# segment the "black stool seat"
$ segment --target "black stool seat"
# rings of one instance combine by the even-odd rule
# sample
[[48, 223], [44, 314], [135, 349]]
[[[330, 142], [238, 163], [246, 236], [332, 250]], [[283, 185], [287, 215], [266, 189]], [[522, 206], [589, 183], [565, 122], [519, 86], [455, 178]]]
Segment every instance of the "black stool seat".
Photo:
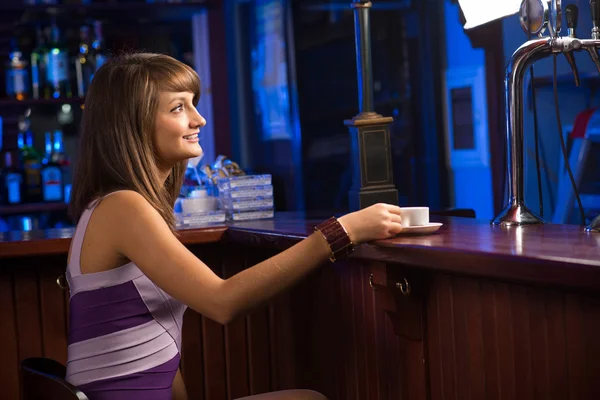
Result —
[[21, 363], [21, 372], [22, 376], [21, 385], [22, 400], [89, 400], [85, 394], [69, 383], [65, 380], [66, 372], [66, 367], [53, 359], [40, 357], [26, 358]]

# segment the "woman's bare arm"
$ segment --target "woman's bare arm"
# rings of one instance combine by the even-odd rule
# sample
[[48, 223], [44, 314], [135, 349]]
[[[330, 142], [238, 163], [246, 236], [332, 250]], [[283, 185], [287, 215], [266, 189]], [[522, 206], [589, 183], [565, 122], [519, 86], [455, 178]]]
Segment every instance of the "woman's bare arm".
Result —
[[[275, 256], [241, 272], [226, 280], [222, 279], [192, 253], [175, 237], [157, 211], [140, 195], [131, 191], [123, 191], [106, 198], [101, 205], [103, 218], [100, 223], [110, 237], [111, 245], [115, 251], [133, 262], [154, 282], [169, 294], [203, 315], [223, 324], [227, 323], [237, 316], [267, 301], [277, 294], [289, 288], [316, 268], [327, 261], [331, 253], [329, 245], [319, 232]], [[353, 241], [360, 242], [365, 238], [386, 237], [401, 230], [400, 217], [381, 206], [372, 213], [373, 221], [364, 221], [369, 215], [349, 215], [340, 219], [348, 230]]]
[[178, 369], [175, 377], [173, 382], [172, 391], [172, 400], [188, 400], [187, 392], [185, 386], [183, 378], [180, 369]]

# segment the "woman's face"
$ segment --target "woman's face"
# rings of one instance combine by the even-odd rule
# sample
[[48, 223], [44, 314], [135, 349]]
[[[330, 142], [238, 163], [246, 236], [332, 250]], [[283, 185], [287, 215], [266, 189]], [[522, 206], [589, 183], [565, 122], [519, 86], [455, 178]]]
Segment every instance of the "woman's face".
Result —
[[194, 94], [191, 92], [161, 92], [155, 122], [154, 142], [159, 154], [159, 162], [166, 167], [171, 167], [177, 163], [202, 154], [202, 149], [199, 143], [199, 136], [200, 128], [206, 125], [206, 121], [198, 112], [192, 102]]

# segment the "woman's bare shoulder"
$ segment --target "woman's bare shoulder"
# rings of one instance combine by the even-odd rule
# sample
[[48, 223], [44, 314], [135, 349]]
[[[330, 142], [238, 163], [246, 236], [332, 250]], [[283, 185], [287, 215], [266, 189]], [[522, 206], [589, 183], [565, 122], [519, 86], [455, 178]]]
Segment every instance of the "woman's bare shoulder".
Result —
[[110, 214], [120, 218], [126, 218], [130, 213], [134, 211], [138, 212], [142, 211], [147, 212], [155, 211], [151, 204], [138, 192], [131, 190], [121, 190], [114, 192], [103, 198], [97, 206], [98, 213], [103, 214]]
[[159, 213], [140, 193], [130, 190], [122, 190], [113, 193], [103, 198], [94, 211], [94, 216], [101, 230], [113, 236], [117, 243], [123, 236], [130, 237], [131, 233], [138, 233], [150, 230], [164, 234], [171, 233], [170, 229], [167, 224]]

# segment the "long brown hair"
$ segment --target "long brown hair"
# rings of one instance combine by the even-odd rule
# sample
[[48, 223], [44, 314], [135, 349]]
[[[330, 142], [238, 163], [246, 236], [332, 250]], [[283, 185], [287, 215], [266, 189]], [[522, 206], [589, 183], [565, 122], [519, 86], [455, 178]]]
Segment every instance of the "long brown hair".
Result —
[[77, 165], [75, 169], [69, 210], [72, 218], [77, 222], [88, 205], [93, 201], [113, 191], [125, 189], [132, 190], [140, 194], [155, 208], [174, 231], [175, 227], [173, 207], [182, 184], [187, 162], [183, 161], [174, 166], [165, 183], [160, 180], [157, 165], [157, 153], [153, 141], [153, 135], [159, 95], [161, 91], [193, 92], [196, 106], [200, 95], [200, 79], [193, 69], [169, 56], [159, 54], [137, 53], [122, 55], [108, 62], [96, 72], [86, 97], [81, 127], [81, 133]]

